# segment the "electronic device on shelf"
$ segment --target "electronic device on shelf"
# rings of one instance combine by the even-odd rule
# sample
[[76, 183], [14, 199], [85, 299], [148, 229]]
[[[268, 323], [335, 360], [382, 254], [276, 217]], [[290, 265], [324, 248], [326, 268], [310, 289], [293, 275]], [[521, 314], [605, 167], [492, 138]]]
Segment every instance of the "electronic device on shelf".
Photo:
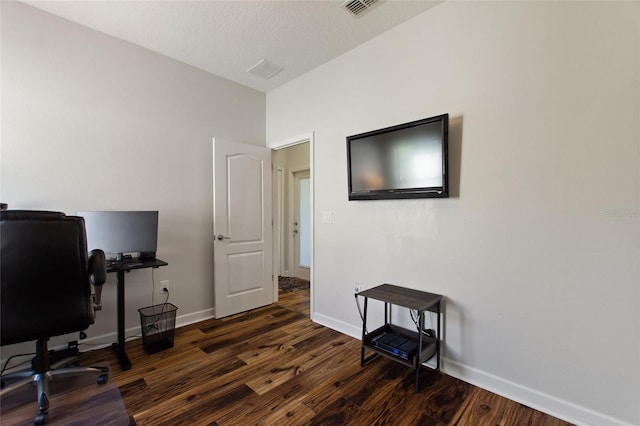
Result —
[[88, 250], [101, 249], [106, 253], [116, 255], [116, 262], [125, 263], [138, 263], [137, 259], [124, 254], [131, 253], [138, 253], [141, 259], [154, 259], [157, 248], [158, 222], [158, 211], [89, 211], [87, 212], [78, 212], [77, 215], [84, 218], [87, 237]]
[[373, 338], [372, 341], [375, 347], [384, 351], [400, 357], [405, 360], [411, 359], [417, 353], [417, 346], [416, 342], [398, 334], [390, 332], [384, 332]]
[[401, 199], [412, 198], [449, 198], [448, 171], [448, 113], [424, 119], [347, 137], [348, 185], [349, 200]]

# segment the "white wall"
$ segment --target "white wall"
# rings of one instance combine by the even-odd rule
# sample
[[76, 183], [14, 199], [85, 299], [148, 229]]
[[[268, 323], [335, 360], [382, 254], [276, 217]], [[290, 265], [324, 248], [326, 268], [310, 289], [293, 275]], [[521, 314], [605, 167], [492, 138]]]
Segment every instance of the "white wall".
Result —
[[[315, 223], [315, 319], [358, 337], [360, 322], [352, 294], [354, 280], [368, 287], [387, 282], [446, 295], [446, 372], [568, 420], [590, 424], [640, 423], [640, 300], [638, 287], [640, 283], [640, 3], [599, 2], [447, 2], [267, 94], [267, 143], [306, 132], [315, 131], [315, 214], [333, 211], [333, 224]], [[447, 112], [451, 115], [451, 158], [453, 198], [436, 200], [347, 202], [345, 136]]]
[[[190, 321], [212, 314], [213, 303], [212, 138], [216, 137], [265, 145], [265, 94], [217, 77], [168, 58], [19, 3], [2, 1], [2, 126], [0, 199], [12, 208], [61, 210], [69, 214], [89, 210], [159, 210], [158, 256], [170, 264], [156, 271], [142, 270], [129, 273], [126, 278], [126, 328], [137, 327], [141, 323], [137, 309], [152, 304], [152, 272], [157, 286], [161, 280], [170, 280], [171, 302], [178, 306], [178, 322]], [[103, 296], [104, 310], [98, 314], [98, 322], [87, 331], [100, 342], [111, 342], [115, 331], [115, 275], [110, 273]], [[3, 347], [3, 359], [9, 349]]]

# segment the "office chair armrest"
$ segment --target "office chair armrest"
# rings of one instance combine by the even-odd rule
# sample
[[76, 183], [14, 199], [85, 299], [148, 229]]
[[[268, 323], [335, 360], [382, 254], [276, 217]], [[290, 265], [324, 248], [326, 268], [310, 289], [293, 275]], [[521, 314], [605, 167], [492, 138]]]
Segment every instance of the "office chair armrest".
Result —
[[106, 266], [106, 259], [105, 254], [102, 250], [98, 249], [93, 249], [89, 254], [88, 264], [89, 268], [89, 274], [91, 282], [94, 286], [100, 286], [104, 284], [106, 280], [107, 269]]
[[94, 288], [95, 292], [93, 303], [93, 307], [94, 311], [101, 310], [101, 302], [102, 286], [105, 282], [107, 273], [106, 266], [106, 258], [104, 252], [98, 249], [94, 249], [89, 254], [89, 275], [90, 281]]

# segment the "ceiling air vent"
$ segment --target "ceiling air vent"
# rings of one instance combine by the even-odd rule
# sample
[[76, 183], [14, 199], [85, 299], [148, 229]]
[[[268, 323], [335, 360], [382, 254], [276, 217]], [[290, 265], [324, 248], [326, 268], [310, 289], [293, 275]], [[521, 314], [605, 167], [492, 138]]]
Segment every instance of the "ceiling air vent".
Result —
[[283, 68], [273, 63], [263, 59], [251, 68], [247, 70], [247, 72], [265, 79], [268, 79], [272, 77], [283, 70]]
[[349, 13], [355, 17], [359, 17], [363, 15], [379, 4], [383, 2], [383, 0], [347, 0], [340, 6], [344, 9]]

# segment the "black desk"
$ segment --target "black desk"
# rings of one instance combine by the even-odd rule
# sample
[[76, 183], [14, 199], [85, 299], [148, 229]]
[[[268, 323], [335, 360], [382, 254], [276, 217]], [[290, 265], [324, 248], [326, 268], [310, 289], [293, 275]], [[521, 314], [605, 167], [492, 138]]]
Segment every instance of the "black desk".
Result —
[[125, 273], [135, 269], [156, 268], [168, 265], [168, 263], [157, 258], [153, 259], [138, 260], [134, 263], [109, 264], [107, 268], [107, 272], [113, 272], [117, 273], [117, 342], [112, 345], [115, 349], [123, 371], [131, 369], [131, 363], [125, 351]]

